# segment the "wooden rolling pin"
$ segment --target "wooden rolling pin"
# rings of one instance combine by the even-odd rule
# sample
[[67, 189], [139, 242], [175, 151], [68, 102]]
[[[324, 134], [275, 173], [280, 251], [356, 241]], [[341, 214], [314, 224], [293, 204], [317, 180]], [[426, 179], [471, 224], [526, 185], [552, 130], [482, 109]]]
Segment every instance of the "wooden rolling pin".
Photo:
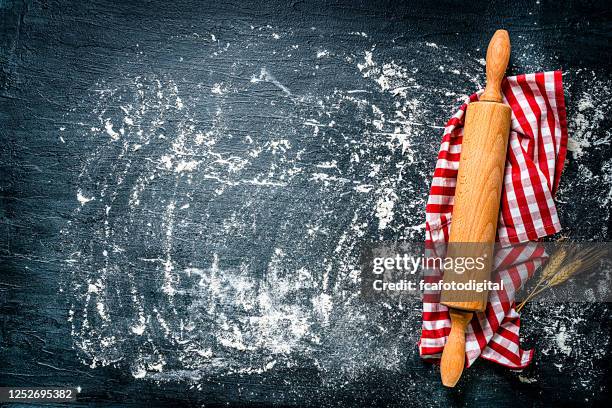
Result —
[[[491, 254], [485, 268], [469, 270], [461, 276], [464, 281], [471, 279], [482, 281], [490, 279], [493, 243], [495, 242], [504, 174], [511, 117], [511, 108], [502, 103], [501, 84], [509, 61], [510, 51], [510, 42], [508, 32], [504, 30], [496, 31], [489, 44], [486, 57], [486, 87], [478, 102], [470, 103], [467, 107], [449, 240], [449, 251], [456, 252], [446, 256], [461, 256], [451, 243], [478, 243], [485, 244], [462, 249], [473, 254], [485, 252]], [[445, 386], [454, 387], [461, 375], [465, 364], [465, 331], [475, 311], [485, 311], [488, 296], [487, 292], [462, 293], [462, 301], [457, 301], [457, 295], [442, 291], [441, 303], [450, 308], [451, 331], [442, 355], [441, 364], [441, 378]], [[445, 283], [449, 273], [445, 271]]]

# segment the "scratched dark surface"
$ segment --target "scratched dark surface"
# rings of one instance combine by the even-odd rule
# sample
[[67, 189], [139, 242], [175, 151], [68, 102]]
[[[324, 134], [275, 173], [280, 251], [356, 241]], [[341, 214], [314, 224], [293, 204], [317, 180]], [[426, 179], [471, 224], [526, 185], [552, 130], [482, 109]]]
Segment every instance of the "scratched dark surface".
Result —
[[525, 309], [522, 331], [524, 346], [537, 349], [533, 365], [519, 374], [481, 360], [467, 371], [456, 390], [441, 387], [438, 369], [420, 361], [417, 350], [420, 312], [418, 299], [397, 304], [363, 304], [353, 274], [361, 245], [371, 240], [422, 239], [426, 194], [443, 124], [460, 102], [483, 83], [483, 47], [497, 27], [509, 28], [513, 43], [512, 73], [563, 69], [572, 148], [557, 199], [565, 234], [581, 240], [610, 241], [611, 157], [610, 9], [608, 2], [378, 2], [17, 1], [0, 0], [0, 163], [1, 169], [0, 386], [80, 386], [79, 403], [106, 406], [286, 406], [573, 406], [610, 400], [610, 308], [595, 304], [531, 305]]

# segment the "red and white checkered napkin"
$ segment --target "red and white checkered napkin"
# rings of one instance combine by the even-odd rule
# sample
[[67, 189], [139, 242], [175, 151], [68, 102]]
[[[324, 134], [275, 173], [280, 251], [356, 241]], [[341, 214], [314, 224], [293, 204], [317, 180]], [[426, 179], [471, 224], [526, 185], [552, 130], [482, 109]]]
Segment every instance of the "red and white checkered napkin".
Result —
[[[506, 77], [502, 86], [504, 102], [512, 108], [512, 118], [497, 238], [504, 245], [533, 241], [559, 231], [560, 226], [553, 198], [557, 189], [566, 155], [567, 128], [561, 71]], [[532, 360], [533, 350], [523, 351], [519, 345], [520, 318], [514, 307], [514, 292], [520, 288], [543, 261], [545, 254], [539, 245], [527, 245], [520, 247], [509, 247], [496, 253], [494, 280], [504, 280], [505, 292], [490, 292], [486, 311], [475, 314], [466, 332], [466, 363], [468, 368], [479, 356], [514, 369], [525, 368]], [[430, 247], [447, 242], [452, 221], [452, 212], [462, 139], [466, 102], [446, 124], [426, 209], [426, 242]], [[426, 292], [423, 297], [423, 322], [419, 350], [422, 358], [433, 361], [439, 360], [450, 330], [450, 321], [447, 308], [438, 303], [440, 293]], [[426, 279], [437, 283], [441, 275], [441, 271], [428, 271]], [[473, 94], [468, 102], [478, 101], [478, 94]]]

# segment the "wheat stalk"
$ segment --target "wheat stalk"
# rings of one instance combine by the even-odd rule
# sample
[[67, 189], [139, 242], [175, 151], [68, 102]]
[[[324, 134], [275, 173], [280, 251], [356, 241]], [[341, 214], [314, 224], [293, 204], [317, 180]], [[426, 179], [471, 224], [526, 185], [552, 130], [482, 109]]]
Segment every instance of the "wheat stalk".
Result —
[[548, 281], [547, 286], [550, 287], [556, 286], [566, 281], [581, 269], [583, 262], [581, 259], [576, 259], [558, 269], [557, 273], [553, 274]]
[[546, 281], [550, 280], [561, 266], [566, 258], [571, 252], [571, 248], [572, 247], [568, 248], [563, 247], [558, 250], [552, 255], [542, 271], [540, 277], [535, 286], [532, 290], [532, 293], [537, 292]]
[[538, 283], [541, 283], [549, 279], [554, 276], [556, 272], [560, 267], [563, 263], [569, 253], [569, 249], [565, 248], [561, 248], [554, 253], [551, 257], [549, 261], [545, 266], [542, 272]]
[[545, 266], [537, 283], [526, 298], [519, 305], [516, 309], [517, 313], [523, 308], [528, 301], [546, 289], [559, 285], [565, 282], [580, 271], [588, 270], [597, 263], [605, 255], [606, 251], [600, 248], [594, 248], [583, 251], [579, 251], [573, 244], [558, 250], [552, 255], [549, 261]]

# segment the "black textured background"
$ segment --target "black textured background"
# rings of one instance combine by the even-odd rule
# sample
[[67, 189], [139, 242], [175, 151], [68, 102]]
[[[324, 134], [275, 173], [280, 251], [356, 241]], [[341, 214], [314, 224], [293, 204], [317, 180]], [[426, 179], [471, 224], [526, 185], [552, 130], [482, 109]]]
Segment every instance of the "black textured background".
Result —
[[[584, 240], [610, 241], [611, 158], [610, 143], [610, 2], [517, 2], [233, 1], [0, 1], [0, 163], [1, 169], [0, 386], [81, 386], [80, 403], [104, 406], [246, 405], [339, 406], [542, 406], [572, 406], [609, 401], [610, 311], [607, 305], [564, 304], [526, 307], [522, 327], [525, 346], [537, 349], [533, 365], [520, 374], [479, 360], [454, 390], [441, 387], [438, 370], [418, 358], [419, 302], [370, 306], [359, 303], [350, 277], [361, 244], [376, 240], [422, 239], [425, 198], [443, 124], [465, 96], [483, 84], [482, 49], [496, 28], [510, 30], [513, 46], [511, 73], [563, 69], [573, 151], [569, 154], [557, 201], [565, 235]], [[129, 334], [140, 308], [147, 317], [145, 337]], [[298, 277], [302, 265], [313, 281], [299, 290], [287, 289]], [[106, 309], [98, 315], [86, 298], [88, 283]], [[248, 285], [248, 304], [239, 302], [237, 282]], [[265, 329], [249, 320], [250, 315], [274, 319]], [[393, 216], [384, 222], [379, 209], [392, 200]], [[198, 162], [192, 170], [177, 172], [180, 160]], [[178, 293], [171, 298], [161, 288], [170, 282]], [[304, 335], [292, 320], [303, 319]], [[152, 368], [164, 357], [162, 373]], [[188, 348], [195, 343], [211, 355]], [[248, 349], [235, 346], [239, 335]], [[207, 289], [219, 283], [220, 293]]]

